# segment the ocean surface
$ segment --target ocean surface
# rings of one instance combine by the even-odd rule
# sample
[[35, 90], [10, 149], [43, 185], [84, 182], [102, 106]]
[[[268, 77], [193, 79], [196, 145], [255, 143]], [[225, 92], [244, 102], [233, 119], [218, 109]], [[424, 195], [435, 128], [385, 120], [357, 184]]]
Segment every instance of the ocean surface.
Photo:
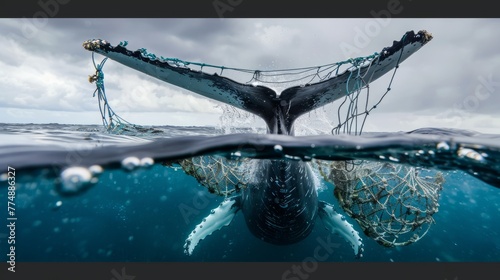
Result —
[[[100, 125], [24, 124], [0, 124], [0, 222], [0, 261], [9, 261], [11, 240], [15, 240], [15, 256], [17, 262], [102, 262], [125, 261], [139, 262], [260, 261], [302, 261], [313, 256], [325, 239], [336, 243], [336, 248], [329, 250], [325, 262], [500, 262], [500, 135], [489, 135], [459, 130], [426, 128], [410, 132], [388, 133], [367, 133], [360, 136], [341, 135], [293, 136], [267, 135], [250, 130], [228, 135], [212, 127], [157, 127], [153, 130], [119, 135], [108, 134]], [[406, 246], [387, 248], [363, 234], [360, 225], [346, 215], [348, 220], [361, 235], [364, 245], [363, 257], [355, 258], [351, 246], [340, 237], [330, 234], [319, 221], [306, 239], [292, 245], [280, 246], [266, 243], [255, 237], [248, 230], [240, 210], [232, 223], [202, 240], [190, 256], [184, 253], [183, 244], [190, 232], [225, 199], [210, 192], [180, 166], [171, 163], [182, 159], [207, 155], [220, 157], [227, 160], [258, 159], [304, 160], [313, 164], [314, 160], [360, 160], [401, 164], [418, 168], [424, 172], [442, 172], [445, 181], [439, 196], [439, 209], [433, 216], [434, 221], [427, 233], [417, 242]], [[338, 212], [345, 215], [333, 193], [333, 183], [318, 175], [319, 198], [335, 206]], [[7, 227], [14, 221], [15, 227]]]

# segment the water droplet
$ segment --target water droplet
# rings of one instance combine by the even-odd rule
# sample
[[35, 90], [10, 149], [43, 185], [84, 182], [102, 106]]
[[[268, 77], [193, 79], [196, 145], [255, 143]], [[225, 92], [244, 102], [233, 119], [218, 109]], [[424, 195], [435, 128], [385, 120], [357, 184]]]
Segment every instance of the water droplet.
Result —
[[61, 186], [60, 190], [64, 193], [76, 193], [80, 191], [89, 186], [92, 182], [93, 177], [91, 172], [87, 168], [81, 167], [71, 167], [64, 170], [61, 174], [60, 178], [61, 182]]
[[122, 167], [123, 168], [129, 171], [131, 171], [140, 166], [141, 162], [137, 157], [128, 157], [124, 159], [123, 159], [121, 163]]
[[154, 164], [154, 160], [153, 159], [149, 157], [144, 157], [146, 158], [142, 158], [140, 162], [140, 166], [145, 167], [147, 168], [152, 166]]
[[275, 145], [274, 147], [274, 151], [277, 152], [282, 152], [283, 151], [283, 147], [280, 145]]

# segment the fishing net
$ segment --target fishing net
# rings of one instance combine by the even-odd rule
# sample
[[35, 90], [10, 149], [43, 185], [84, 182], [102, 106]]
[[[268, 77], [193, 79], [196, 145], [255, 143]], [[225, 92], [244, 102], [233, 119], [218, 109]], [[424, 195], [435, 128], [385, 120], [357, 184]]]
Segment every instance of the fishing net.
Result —
[[221, 196], [228, 196], [246, 187], [248, 182], [246, 175], [248, 170], [248, 165], [244, 165], [250, 160], [248, 158], [230, 159], [220, 156], [201, 156], [184, 159], [178, 162], [186, 174], [193, 176], [197, 181], [211, 193]]
[[[359, 223], [365, 234], [384, 246], [391, 247], [411, 244], [421, 239], [427, 232], [434, 221], [432, 217], [438, 210], [438, 198], [444, 180], [440, 172], [429, 176], [421, 176], [422, 170], [398, 164], [362, 161], [313, 161], [325, 179], [335, 185], [334, 194], [344, 211]], [[363, 131], [367, 118], [379, 105], [390, 90], [407, 42], [407, 32], [400, 41], [395, 41], [392, 47], [385, 48], [379, 53], [338, 62], [317, 66], [276, 70], [261, 70], [227, 67], [181, 60], [176, 58], [158, 57], [144, 49], [137, 50], [141, 58], [156, 63], [166, 63], [170, 66], [198, 72], [212, 73], [255, 86], [266, 86], [278, 92], [294, 86], [304, 86], [325, 81], [343, 73], [348, 73], [347, 80], [340, 84], [345, 87], [345, 95], [338, 101], [336, 114], [331, 121], [331, 134], [349, 134], [360, 135]], [[211, 193], [223, 196], [232, 194], [247, 186], [249, 171], [248, 159], [235, 160], [217, 156], [200, 156], [181, 160], [177, 162], [187, 174], [192, 176]], [[104, 75], [102, 70], [106, 59], [97, 65], [92, 55], [96, 72], [88, 81], [96, 83], [99, 106], [104, 126], [112, 133], [147, 131], [147, 129], [130, 123], [116, 114], [109, 105], [104, 87]], [[396, 63], [388, 84], [381, 94], [372, 94], [370, 88], [371, 77], [366, 76], [369, 71], [364, 71], [389, 55], [394, 55]], [[220, 105], [224, 113], [220, 118], [223, 125], [223, 133], [234, 133], [235, 130], [227, 128], [236, 123], [249, 124], [250, 113], [227, 105]], [[432, 39], [431, 35], [423, 30], [416, 34], [410, 34], [411, 40], [420, 40], [424, 43]], [[91, 50], [96, 48], [92, 44], [104, 44], [99, 40], [91, 40], [84, 43], [84, 47]], [[118, 47], [126, 47], [127, 41], [120, 43]]]
[[[359, 223], [365, 234], [384, 246], [389, 247], [408, 245], [418, 241], [427, 233], [434, 221], [433, 216], [438, 210], [438, 201], [444, 179], [440, 172], [434, 172], [404, 165], [378, 162], [359, 161], [355, 162], [335, 161], [316, 161], [321, 175], [328, 181], [332, 182], [335, 186], [334, 195], [345, 212]], [[423, 173], [428, 173], [424, 177]]]
[[133, 124], [127, 121], [114, 112], [109, 103], [106, 94], [104, 83], [104, 78], [103, 67], [108, 58], [104, 58], [100, 63], [96, 64], [94, 57], [94, 53], [92, 53], [92, 59], [95, 70], [95, 74], [88, 76], [88, 82], [96, 84], [96, 88], [93, 94], [93, 98], [97, 94], [99, 108], [103, 125], [108, 132], [115, 134], [127, 134], [127, 133], [136, 135], [139, 133], [146, 133], [150, 132], [155, 133], [160, 131], [153, 128], [147, 128], [139, 125]]
[[[376, 52], [371, 55], [352, 58], [338, 62], [315, 66], [296, 68], [272, 70], [261, 70], [220, 66], [204, 63], [192, 62], [174, 58], [159, 57], [143, 48], [136, 50], [142, 58], [168, 64], [173, 67], [187, 69], [193, 71], [217, 74], [245, 84], [266, 86], [278, 92], [291, 87], [319, 83], [343, 73], [349, 73], [345, 86], [345, 96], [337, 107], [337, 113], [332, 122], [331, 134], [347, 133], [352, 134], [361, 134], [367, 118], [371, 111], [375, 109], [391, 89], [391, 86], [404, 50], [406, 36], [413, 38], [425, 36], [427, 41], [431, 39], [431, 35], [424, 31], [420, 31], [416, 36], [413, 32], [406, 33], [400, 41], [395, 41], [394, 45], [383, 49], [380, 53]], [[117, 133], [128, 131], [145, 130], [141, 126], [132, 124], [116, 114], [110, 106], [105, 92], [103, 67], [107, 57], [100, 64], [96, 64], [93, 51], [92, 57], [96, 73], [88, 78], [91, 83], [95, 82], [97, 87], [93, 94], [98, 93], [98, 102], [104, 126], [110, 131]], [[380, 97], [375, 100], [370, 99], [371, 94], [369, 85], [372, 77], [365, 77], [369, 71], [361, 71], [376, 64], [380, 60], [391, 54], [395, 49], [398, 53], [397, 62], [385, 91]], [[227, 109], [228, 105], [220, 105], [223, 109], [223, 116], [221, 116], [221, 122], [233, 116], [237, 110], [239, 115], [249, 115], [237, 108]], [[83, 43], [85, 48], [91, 50], [96, 49], [98, 45], [110, 44], [102, 40], [90, 40]], [[124, 47], [129, 43], [123, 41], [115, 48]], [[231, 133], [231, 130], [225, 129], [225, 133]]]

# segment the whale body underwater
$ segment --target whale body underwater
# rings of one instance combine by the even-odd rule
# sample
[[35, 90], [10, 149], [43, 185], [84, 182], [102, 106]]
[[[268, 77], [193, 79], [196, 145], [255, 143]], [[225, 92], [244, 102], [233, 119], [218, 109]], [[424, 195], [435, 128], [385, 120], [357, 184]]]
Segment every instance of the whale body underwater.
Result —
[[[243, 213], [248, 229], [258, 238], [266, 242], [283, 245], [299, 242], [310, 234], [317, 220], [321, 220], [328, 231], [341, 236], [352, 246], [356, 257], [361, 257], [363, 252], [362, 238], [352, 225], [327, 202], [319, 200], [313, 172], [309, 162], [283, 159], [252, 159], [245, 163], [251, 166], [252, 173], [247, 187], [240, 190], [238, 194], [226, 197], [223, 202], [198, 224], [185, 240], [184, 249], [186, 254], [191, 255], [201, 240], [230, 223], [239, 211]], [[91, 39], [83, 43], [84, 48], [163, 81], [201, 95], [230, 105], [261, 117], [267, 125], [267, 133], [272, 134], [294, 135], [294, 122], [299, 116], [346, 96], [350, 94], [349, 88], [355, 88], [355, 82], [349, 70], [319, 82], [286, 88], [279, 95], [271, 88], [240, 83], [220, 75], [207, 73], [173, 65], [167, 61], [146, 55], [141, 50], [133, 51], [127, 50], [122, 44], [114, 46], [102, 39]], [[433, 38], [430, 34], [423, 30], [416, 33], [412, 31], [406, 32], [400, 41], [394, 41], [392, 46], [384, 48], [377, 58], [357, 69], [367, 85], [392, 70]]]

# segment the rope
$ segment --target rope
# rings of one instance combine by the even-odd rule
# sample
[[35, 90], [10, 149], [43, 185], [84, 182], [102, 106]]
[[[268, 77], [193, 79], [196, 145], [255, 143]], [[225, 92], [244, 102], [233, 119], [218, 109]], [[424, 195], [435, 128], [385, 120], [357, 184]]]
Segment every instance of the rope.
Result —
[[[138, 51], [145, 57], [167, 63], [176, 67], [182, 67], [195, 66], [200, 67], [200, 71], [206, 68], [218, 69], [220, 75], [229, 71], [234, 71], [251, 75], [247, 83], [255, 85], [261, 83], [265, 84], [278, 85], [302, 86], [316, 82], [321, 82], [332, 77], [332, 75], [339, 75], [341, 67], [346, 66], [345, 71], [349, 71], [346, 87], [346, 95], [337, 110], [337, 118], [338, 124], [331, 129], [331, 134], [337, 134], [344, 133], [357, 135], [362, 133], [368, 116], [372, 110], [376, 109], [391, 89], [392, 84], [400, 62], [404, 48], [401, 49], [394, 71], [386, 91], [374, 105], [370, 107], [370, 92], [369, 83], [366, 79], [371, 66], [381, 58], [381, 54], [376, 52], [368, 56], [353, 58], [338, 62], [315, 66], [272, 70], [259, 70], [222, 66], [204, 63], [194, 62], [173, 58], [158, 57], [141, 47]], [[98, 65], [95, 60], [94, 53], [92, 51], [92, 60], [96, 73], [89, 77], [89, 81], [97, 83], [94, 97], [97, 92], [99, 107], [103, 124], [109, 131], [118, 131], [142, 129], [142, 127], [134, 125], [117, 115], [110, 106], [105, 92], [103, 67], [108, 58], [103, 59]], [[364, 90], [366, 91], [363, 111], [360, 107], [360, 99]], [[124, 41], [119, 43], [119, 47], [125, 47], [129, 42]], [[369, 65], [364, 74], [360, 73], [364, 65]], [[405, 35], [400, 41], [404, 47]]]
[[[115, 113], [112, 108], [111, 108], [107, 98], [104, 83], [104, 74], [103, 69], [104, 65], [108, 58], [104, 58], [100, 63], [96, 64], [94, 53], [92, 51], [92, 62], [94, 67], [96, 71], [94, 75], [89, 76], [88, 80], [91, 84], [95, 82], [96, 88], [93, 94], [94, 98], [97, 92], [98, 103], [103, 125], [109, 132], [120, 133], [133, 131], [138, 132], [145, 132], [149, 130], [141, 127], [142, 126], [135, 125], [127, 121]], [[127, 44], [126, 40], [124, 43], [119, 43], [123, 46]]]
[[[358, 65], [357, 70], [358, 72], [355, 78], [355, 85], [353, 90], [349, 90], [348, 86], [351, 78], [353, 76], [353, 72], [351, 72], [346, 84], [346, 96], [338, 108], [337, 111], [338, 125], [331, 129], [331, 134], [337, 134], [344, 133], [348, 134], [361, 135], [363, 131], [367, 118], [372, 110], [376, 109], [391, 89], [392, 84], [396, 73], [399, 67], [400, 62], [404, 49], [404, 41], [406, 37], [406, 33], [401, 40], [403, 46], [400, 51], [397, 62], [386, 90], [375, 104], [368, 109], [370, 94], [369, 83], [365, 82], [365, 77], [369, 71], [369, 69], [373, 63], [369, 67], [363, 76], [360, 73], [361, 69]], [[358, 103], [360, 95], [363, 89], [366, 89], [365, 110], [362, 112], [358, 113]], [[344, 105], [349, 98], [349, 104], [345, 114], [345, 118], [342, 122], [341, 116]], [[362, 116], [363, 118], [359, 130], [358, 129], [358, 117]], [[353, 61], [353, 65], [356, 66], [358, 60]], [[353, 128], [353, 122], [355, 122], [354, 129]], [[376, 59], [380, 58], [378, 55]]]

